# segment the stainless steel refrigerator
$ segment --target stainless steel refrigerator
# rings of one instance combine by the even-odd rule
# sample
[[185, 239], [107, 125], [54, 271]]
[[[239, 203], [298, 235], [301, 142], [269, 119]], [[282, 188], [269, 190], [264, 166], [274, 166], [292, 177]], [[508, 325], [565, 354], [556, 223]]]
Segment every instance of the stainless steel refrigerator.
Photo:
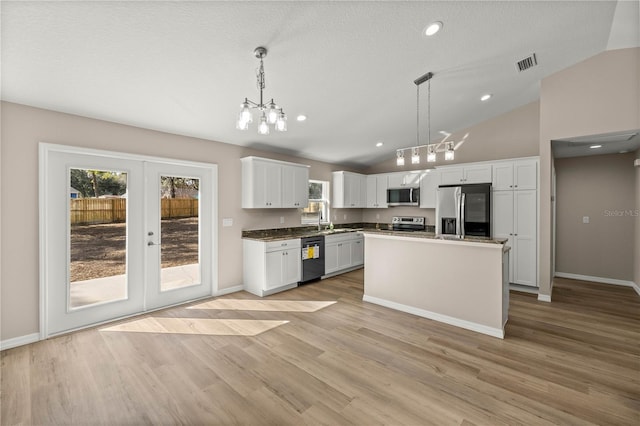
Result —
[[437, 193], [436, 218], [436, 233], [457, 236], [461, 238], [465, 236], [491, 237], [491, 184], [444, 185], [439, 187]]

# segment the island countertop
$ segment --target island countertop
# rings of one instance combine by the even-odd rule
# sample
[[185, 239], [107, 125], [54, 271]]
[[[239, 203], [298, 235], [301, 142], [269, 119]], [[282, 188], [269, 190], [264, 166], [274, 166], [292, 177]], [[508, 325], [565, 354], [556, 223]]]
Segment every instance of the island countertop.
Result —
[[370, 228], [366, 228], [361, 231], [365, 233], [380, 235], [388, 235], [398, 237], [421, 238], [425, 239], [449, 241], [460, 242], [466, 242], [488, 244], [495, 244], [504, 245], [509, 240], [498, 238], [498, 239], [486, 237], [467, 236], [460, 238], [453, 235], [439, 234], [435, 234], [434, 232], [422, 231], [399, 231]]

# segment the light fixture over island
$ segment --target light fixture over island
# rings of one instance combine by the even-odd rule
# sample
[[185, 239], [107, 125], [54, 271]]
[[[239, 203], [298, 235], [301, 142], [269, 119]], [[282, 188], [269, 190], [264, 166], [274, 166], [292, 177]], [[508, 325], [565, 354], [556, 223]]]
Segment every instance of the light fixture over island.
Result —
[[504, 328], [507, 321], [509, 300], [508, 265], [509, 247], [505, 245], [506, 240], [471, 237], [460, 239], [453, 239], [422, 232], [405, 232], [374, 230], [365, 230], [364, 301], [376, 304], [500, 338], [504, 338]]

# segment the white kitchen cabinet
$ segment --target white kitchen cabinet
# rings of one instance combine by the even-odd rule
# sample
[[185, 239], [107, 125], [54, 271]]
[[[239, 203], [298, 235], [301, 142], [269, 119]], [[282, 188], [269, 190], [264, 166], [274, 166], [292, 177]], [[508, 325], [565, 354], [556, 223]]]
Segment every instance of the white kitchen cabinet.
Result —
[[282, 186], [283, 190], [282, 197], [282, 208], [305, 208], [308, 206], [309, 184], [308, 185], [309, 168], [306, 166], [299, 166], [285, 165], [282, 169]]
[[325, 275], [333, 275], [355, 269], [363, 265], [364, 261], [364, 238], [362, 234], [357, 232], [350, 232], [336, 235], [329, 235], [325, 237]]
[[504, 238], [508, 239], [507, 245], [511, 246], [511, 252], [509, 256], [509, 279], [510, 283], [537, 287], [537, 190], [508, 190], [504, 191], [492, 191], [492, 205], [493, 219], [492, 228], [493, 238]]
[[420, 208], [436, 208], [437, 198], [437, 191], [440, 181], [439, 171], [436, 169], [429, 169], [431, 170], [426, 170], [421, 174], [420, 191]]
[[270, 242], [244, 239], [243, 244], [243, 266], [244, 290], [259, 296], [264, 296], [295, 287], [301, 279], [301, 239], [293, 239]]
[[537, 159], [523, 159], [519, 160], [501, 162], [493, 164], [493, 177], [492, 186], [494, 190], [509, 190], [513, 189], [522, 190], [537, 189], [538, 173], [538, 163]]
[[387, 174], [388, 178], [388, 188], [416, 187], [420, 186], [420, 180], [422, 171], [412, 171], [410, 172], [396, 172]]
[[364, 236], [360, 234], [360, 235], [353, 240], [351, 246], [351, 265], [355, 267], [356, 266], [360, 266], [364, 264]]
[[375, 175], [370, 175], [366, 176], [366, 208], [388, 208], [387, 200], [388, 174], [377, 174]]
[[333, 190], [333, 203], [332, 207], [337, 208], [362, 208], [366, 206], [366, 176], [361, 174], [343, 171], [332, 172]]
[[439, 168], [440, 176], [440, 185], [470, 184], [475, 183], [492, 183], [492, 164], [477, 164], [479, 165], [457, 166], [447, 166]]
[[242, 167], [242, 208], [305, 208], [308, 203], [308, 166], [257, 157], [246, 157], [241, 159]]

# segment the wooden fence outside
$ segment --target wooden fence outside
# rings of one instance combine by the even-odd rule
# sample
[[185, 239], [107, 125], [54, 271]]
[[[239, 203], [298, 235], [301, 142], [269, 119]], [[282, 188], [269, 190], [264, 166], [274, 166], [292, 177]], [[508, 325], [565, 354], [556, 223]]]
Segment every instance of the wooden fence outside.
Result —
[[[99, 224], [124, 222], [126, 219], [126, 198], [84, 198], [80, 199], [70, 199], [70, 221], [71, 225], [76, 225]], [[161, 218], [165, 219], [194, 217], [198, 216], [198, 199], [167, 199], [163, 198], [161, 201]]]

